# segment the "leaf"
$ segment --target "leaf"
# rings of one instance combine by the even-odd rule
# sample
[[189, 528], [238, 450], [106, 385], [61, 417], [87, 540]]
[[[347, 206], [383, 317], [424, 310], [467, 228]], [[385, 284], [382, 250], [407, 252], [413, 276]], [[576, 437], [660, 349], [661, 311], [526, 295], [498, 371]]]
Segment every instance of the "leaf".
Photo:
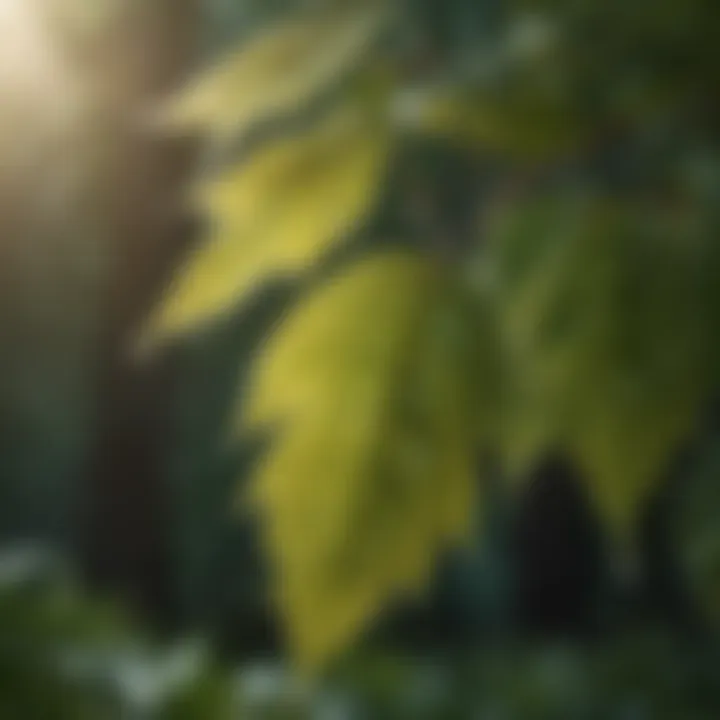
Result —
[[[570, 203], [534, 202], [520, 208], [502, 221], [491, 235], [489, 263], [495, 266], [497, 303], [504, 366], [501, 449], [511, 474], [522, 478], [536, 461], [550, 448], [560, 442], [572, 394], [570, 390], [576, 382], [586, 382], [582, 355], [592, 350], [586, 341], [586, 333], [594, 333], [596, 329], [583, 314], [601, 307], [591, 295], [598, 285], [578, 271], [578, 249], [584, 247], [589, 232], [584, 224], [586, 211], [579, 202], [576, 208]], [[598, 278], [601, 263], [592, 267]], [[602, 226], [596, 219], [594, 227], [595, 232]], [[588, 244], [589, 248], [597, 247], [592, 239]]]
[[397, 252], [368, 257], [322, 287], [288, 316], [260, 356], [241, 428], [276, 428], [275, 439], [258, 469], [250, 496], [265, 522], [265, 539], [278, 574], [278, 597], [295, 655], [302, 666], [315, 670], [342, 649], [395, 594], [417, 590], [428, 577], [433, 556], [467, 529], [474, 490], [474, 417], [472, 362], [468, 343], [472, 330], [466, 306], [450, 281], [421, 259]]
[[303, 134], [284, 138], [254, 155], [249, 162], [206, 184], [199, 191], [199, 202], [212, 221], [210, 237], [193, 253], [179, 272], [159, 308], [149, 322], [143, 342], [149, 343], [191, 331], [203, 324], [231, 311], [244, 297], [270, 276], [299, 274], [319, 260], [332, 244], [346, 238], [371, 210], [383, 187], [382, 182], [390, 151], [389, 127], [376, 125], [352, 103], [334, 111], [318, 125]]
[[580, 462], [599, 510], [610, 529], [624, 535], [631, 526], [639, 505], [661, 478], [668, 460], [692, 429], [709, 384], [707, 314], [703, 306], [705, 284], [688, 231], [673, 227], [666, 219], [648, 220], [644, 211], [601, 199], [591, 200], [569, 197], [546, 204], [539, 202], [523, 210], [518, 208], [497, 233], [490, 249], [500, 269], [499, 291], [509, 383], [505, 423], [505, 451], [519, 466], [531, 464], [547, 446], [561, 444]]
[[271, 26], [212, 68], [159, 113], [161, 124], [179, 131], [204, 133], [221, 141], [242, 135], [257, 123], [273, 117], [296, 111], [353, 67], [369, 48], [388, 19], [388, 3], [365, 2], [326, 13], [321, 17], [309, 18], [300, 17]]
[[639, 504], [657, 484], [663, 481], [669, 464], [682, 443], [695, 431], [702, 407], [711, 390], [708, 326], [700, 275], [684, 243], [691, 239], [688, 235], [677, 238], [682, 245], [666, 245], [661, 234], [642, 238], [643, 228], [633, 227], [630, 237], [625, 236], [626, 252], [614, 250], [621, 265], [617, 272], [622, 277], [608, 305], [606, 341], [596, 344], [591, 361], [586, 364], [587, 388], [578, 396], [577, 408], [570, 441], [580, 462], [590, 475], [596, 502], [615, 528], [624, 533], [635, 518]]
[[401, 123], [414, 132], [438, 138], [462, 148], [487, 153], [499, 153], [514, 159], [548, 159], [576, 149], [587, 136], [586, 128], [576, 119], [570, 116], [567, 107], [534, 100], [523, 94], [511, 99], [495, 98], [474, 88], [462, 88], [450, 87], [413, 92], [412, 99], [408, 96], [404, 106], [400, 105]]

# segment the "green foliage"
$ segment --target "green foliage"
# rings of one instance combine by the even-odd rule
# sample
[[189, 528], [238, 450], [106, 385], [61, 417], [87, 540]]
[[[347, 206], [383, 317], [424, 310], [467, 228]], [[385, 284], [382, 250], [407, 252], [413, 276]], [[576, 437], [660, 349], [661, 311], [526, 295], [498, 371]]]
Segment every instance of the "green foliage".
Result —
[[227, 311], [270, 274], [297, 274], [316, 262], [332, 244], [351, 231], [369, 210], [379, 192], [388, 148], [388, 129], [374, 122], [357, 102], [348, 102], [311, 130], [281, 140], [271, 147], [259, 149], [248, 162], [233, 168], [199, 188], [199, 203], [202, 212], [213, 219], [212, 236], [194, 254], [148, 330], [149, 338], [182, 332]]
[[[700, 182], [692, 169], [699, 154], [717, 159], [716, 109], [707, 96], [717, 56], [715, 5], [710, 0], [666, 1], [639, 14], [632, 3], [550, 1], [506, 3], [496, 38], [487, 39], [468, 57], [445, 56], [426, 73], [414, 53], [370, 51], [385, 28], [406, 41], [405, 26], [373, 3], [332, 3], [260, 32], [174, 103], [164, 118], [173, 129], [196, 130], [229, 154], [232, 139], [246, 143], [250, 129], [269, 123], [274, 136], [199, 188], [200, 205], [211, 222], [211, 237], [184, 266], [147, 330], [151, 342], [195, 331], [199, 325], [231, 310], [251, 290], [278, 274], [305, 280], [336, 242], [363, 238], [368, 228], [415, 247], [417, 254], [377, 253], [321, 278], [271, 334], [256, 363], [252, 398], [238, 410], [241, 423], [272, 435], [251, 487], [277, 577], [276, 591], [297, 659], [313, 668], [339, 652], [390, 596], [417, 588], [444, 542], [462, 535], [473, 500], [473, 456], [483, 448], [500, 453], [509, 469], [519, 475], [547, 449], [559, 447], [577, 458], [608, 529], [627, 540], [640, 507], [716, 390], [720, 307], [715, 281], [719, 258], [713, 181]], [[442, 193], [442, 177], [420, 198], [395, 187], [386, 205], [378, 202], [385, 176], [398, 177], [420, 134], [468, 148], [480, 163], [501, 160], [495, 192], [471, 199], [483, 218], [460, 229], [429, 207], [429, 196]]]
[[389, 4], [374, 1], [356, 5], [332, 8], [327, 12], [308, 17], [305, 13], [268, 28], [221, 62], [160, 114], [160, 122], [180, 131], [195, 129], [206, 131], [219, 142], [244, 134], [268, 118], [297, 112], [297, 107], [307, 103], [355, 67], [359, 57], [368, 49], [387, 20]]
[[114, 608], [85, 599], [53, 558], [31, 549], [26, 551], [5, 551], [0, 559], [0, 712], [3, 717], [33, 720], [61, 719], [74, 720], [112, 720], [141, 712], [144, 717], [166, 720], [217, 719], [236, 717], [235, 699], [227, 679], [200, 654], [183, 648], [161, 653], [137, 631], [130, 620]]
[[650, 216], [646, 208], [602, 197], [582, 198], [567, 194], [547, 201], [518, 203], [494, 234], [489, 259], [495, 268], [510, 379], [506, 447], [511, 459], [531, 464], [548, 445], [569, 447], [587, 473], [599, 508], [609, 521], [627, 530], [636, 514], [639, 503], [662, 475], [669, 456], [690, 433], [711, 388], [707, 301], [699, 290], [707, 285], [706, 238], [696, 238], [694, 228], [683, 218]]
[[477, 656], [449, 662], [445, 659], [428, 658], [423, 662], [410, 658], [366, 653], [344, 670], [338, 682], [352, 691], [368, 715], [379, 720], [464, 720], [469, 717], [496, 717], [508, 720], [619, 720], [630, 717], [676, 720], [715, 717], [720, 707], [716, 687], [718, 673], [713, 656], [700, 649], [692, 649], [663, 636], [635, 634], [622, 640], [608, 639], [592, 647], [564, 644], [536, 647], [521, 647], [510, 644], [485, 646]]
[[[399, 254], [371, 256], [341, 275], [330, 279], [288, 316], [260, 359], [245, 415], [251, 427], [276, 427], [279, 435], [257, 471], [252, 498], [263, 516], [270, 552], [281, 570], [280, 603], [288, 622], [297, 657], [305, 664], [316, 665], [341, 648], [360, 623], [371, 617], [385, 596], [414, 588], [428, 577], [431, 554], [458, 535], [468, 523], [473, 491], [474, 427], [466, 330], [456, 289], [422, 259]], [[366, 318], [364, 329], [347, 322], [348, 317]], [[373, 527], [371, 538], [364, 530]]]

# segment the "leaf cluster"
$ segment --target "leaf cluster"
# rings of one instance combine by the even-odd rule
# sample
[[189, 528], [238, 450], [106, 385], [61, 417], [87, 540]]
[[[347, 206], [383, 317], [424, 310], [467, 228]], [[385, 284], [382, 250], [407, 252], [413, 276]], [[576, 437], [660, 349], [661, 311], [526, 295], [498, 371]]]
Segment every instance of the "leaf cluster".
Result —
[[[717, 58], [717, 9], [711, 0], [645, 4], [574, 0], [506, 3], [494, 16], [494, 33], [470, 50], [438, 52], [432, 25], [416, 19], [460, 14], [462, 1], [433, 5], [367, 2], [328, 3], [267, 25], [214, 65], [159, 114], [173, 132], [200, 133], [223, 162], [209, 170], [192, 197], [208, 221], [208, 236], [181, 269], [141, 339], [150, 346], [188, 334], [228, 314], [271, 278], [298, 282], [301, 296], [259, 350], [249, 400], [239, 404], [230, 435], [235, 443], [250, 433], [270, 433], [271, 443], [257, 465], [249, 500], [263, 520], [265, 544], [276, 571], [276, 594], [295, 656], [302, 666], [315, 669], [340, 652], [389, 597], [417, 590], [428, 577], [432, 558], [463, 534], [471, 520], [478, 455], [487, 451], [499, 455], [510, 477], [521, 478], [544, 453], [559, 448], [577, 461], [608, 530], [627, 540], [640, 509], [677, 450], [696, 430], [716, 389], [719, 330], [718, 157], [717, 110], [708, 94]], [[493, 179], [467, 199], [462, 225], [452, 221], [457, 212], [435, 204], [448, 178], [436, 172], [413, 178], [412, 160], [430, 146], [471, 157], [476, 179], [491, 167]], [[356, 242], [365, 250], [349, 262], [337, 260], [336, 248]]]

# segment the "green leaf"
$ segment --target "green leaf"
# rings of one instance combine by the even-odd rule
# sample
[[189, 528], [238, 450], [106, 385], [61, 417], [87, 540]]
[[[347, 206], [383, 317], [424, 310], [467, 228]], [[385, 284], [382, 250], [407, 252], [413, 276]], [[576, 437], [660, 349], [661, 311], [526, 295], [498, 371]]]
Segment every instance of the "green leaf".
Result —
[[269, 27], [208, 71], [160, 112], [160, 123], [174, 130], [205, 133], [221, 142], [243, 134], [256, 124], [267, 119], [296, 111], [355, 66], [363, 57], [387, 21], [389, 3], [363, 2], [309, 17], [298, 16]]
[[389, 253], [370, 257], [328, 282], [298, 307], [275, 333], [258, 361], [251, 397], [243, 417], [243, 427], [278, 429], [254, 480], [251, 499], [265, 521], [265, 539], [278, 574], [278, 602], [288, 624], [290, 642], [301, 667], [316, 668], [340, 651], [392, 596], [417, 590], [427, 578], [435, 554], [467, 530], [474, 489], [473, 379], [467, 340], [472, 331], [464, 302], [449, 280], [426, 262], [410, 255]]
[[319, 260], [332, 244], [347, 237], [371, 210], [383, 187], [383, 180], [390, 150], [390, 135], [388, 126], [377, 126], [359, 103], [349, 102], [334, 110], [317, 125], [302, 134], [283, 138], [257, 152], [247, 163], [231, 169], [224, 175], [201, 186], [198, 192], [198, 202], [212, 222], [210, 236], [191, 256], [180, 270], [157, 311], [148, 323], [145, 343], [194, 330], [200, 325], [230, 311], [262, 282], [272, 275], [295, 275], [306, 270]]
[[471, 86], [455, 87], [450, 86], [413, 92], [412, 98], [408, 98], [407, 106], [411, 111], [403, 113], [400, 123], [414, 132], [438, 138], [463, 149], [483, 153], [497, 153], [510, 159], [533, 160], [546, 160], [577, 149], [588, 137], [588, 128], [570, 113], [567, 104], [534, 97], [525, 91], [511, 97], [494, 97], [492, 93]]
[[531, 463], [546, 446], [561, 444], [576, 456], [586, 475], [600, 512], [614, 532], [627, 532], [639, 505], [661, 477], [668, 460], [691, 431], [710, 384], [709, 348], [709, 313], [705, 306], [704, 273], [690, 227], [672, 222], [669, 217], [649, 218], [643, 210], [600, 199], [591, 200], [569, 197], [515, 212], [496, 236], [492, 251], [498, 266], [509, 383], [505, 444], [509, 455], [520, 453], [523, 463]]

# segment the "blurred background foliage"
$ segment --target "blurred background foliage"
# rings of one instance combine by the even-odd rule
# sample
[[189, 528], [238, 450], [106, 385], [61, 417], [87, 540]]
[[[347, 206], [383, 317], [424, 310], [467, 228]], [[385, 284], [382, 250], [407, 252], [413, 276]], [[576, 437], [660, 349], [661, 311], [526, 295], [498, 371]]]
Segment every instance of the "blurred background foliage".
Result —
[[[334, 12], [365, 20], [373, 6], [315, 0], [151, 0], [6, 0], [0, 11], [0, 539], [0, 713], [9, 718], [583, 718], [714, 718], [720, 715], [717, 625], [720, 614], [720, 461], [715, 394], [718, 376], [720, 155], [716, 79], [720, 61], [720, 9], [713, 0], [602, 2], [596, 0], [411, 0], [389, 5], [391, 30], [365, 42], [354, 23], [333, 24]], [[442, 405], [443, 419], [474, 416], [468, 427], [424, 420], [453, 458], [472, 447], [476, 498], [452, 484], [473, 530], [464, 546], [440, 557], [424, 596], [393, 604], [377, 559], [392, 561], [401, 521], [380, 484], [354, 556], [365, 553], [379, 595], [363, 611], [375, 624], [317, 686], [290, 672], [260, 525], [234, 511], [266, 448], [227, 442], [227, 429], [256, 398], [258, 349], [312, 305], [328, 278], [353, 279], [386, 246], [422, 258], [475, 302], [471, 371], [452, 374], [448, 393], [481, 409]], [[356, 296], [323, 314], [327, 324], [297, 333], [351, 354], [373, 338], [401, 312], [402, 262], [374, 297]], [[271, 29], [299, 11], [326, 17], [325, 35], [279, 39]], [[131, 352], [148, 318], [174, 341], [140, 364]], [[416, 356], [461, 366], [456, 335], [431, 335]], [[567, 489], [561, 469], [543, 470], [545, 453], [559, 446], [589, 496]], [[337, 413], [316, 431], [328, 442], [360, 413], [340, 392]], [[326, 467], [298, 468], [310, 509], [321, 506]], [[329, 634], [332, 592], [309, 610], [320, 646]], [[284, 377], [290, 399], [305, 380], [324, 388], [318, 367]], [[203, 267], [207, 236], [233, 241]], [[186, 87], [161, 118], [175, 133], [157, 132], [155, 109]], [[195, 73], [208, 67], [209, 91], [193, 95]], [[277, 182], [290, 155], [299, 163], [290, 183]], [[419, 306], [438, 288], [424, 280], [414, 302]], [[242, 67], [247, 48], [266, 39], [265, 49]], [[372, 538], [384, 512], [388, 542]], [[183, 257], [200, 258], [200, 284]], [[387, 432], [391, 453], [401, 447], [402, 434]], [[209, 646], [178, 641], [190, 633], [205, 638]], [[110, 597], [124, 612], [106, 611], [100, 597]], [[450, 496], [448, 471], [435, 499]], [[457, 450], [471, 424], [478, 436]], [[340, 354], [325, 355], [329, 373]]]

